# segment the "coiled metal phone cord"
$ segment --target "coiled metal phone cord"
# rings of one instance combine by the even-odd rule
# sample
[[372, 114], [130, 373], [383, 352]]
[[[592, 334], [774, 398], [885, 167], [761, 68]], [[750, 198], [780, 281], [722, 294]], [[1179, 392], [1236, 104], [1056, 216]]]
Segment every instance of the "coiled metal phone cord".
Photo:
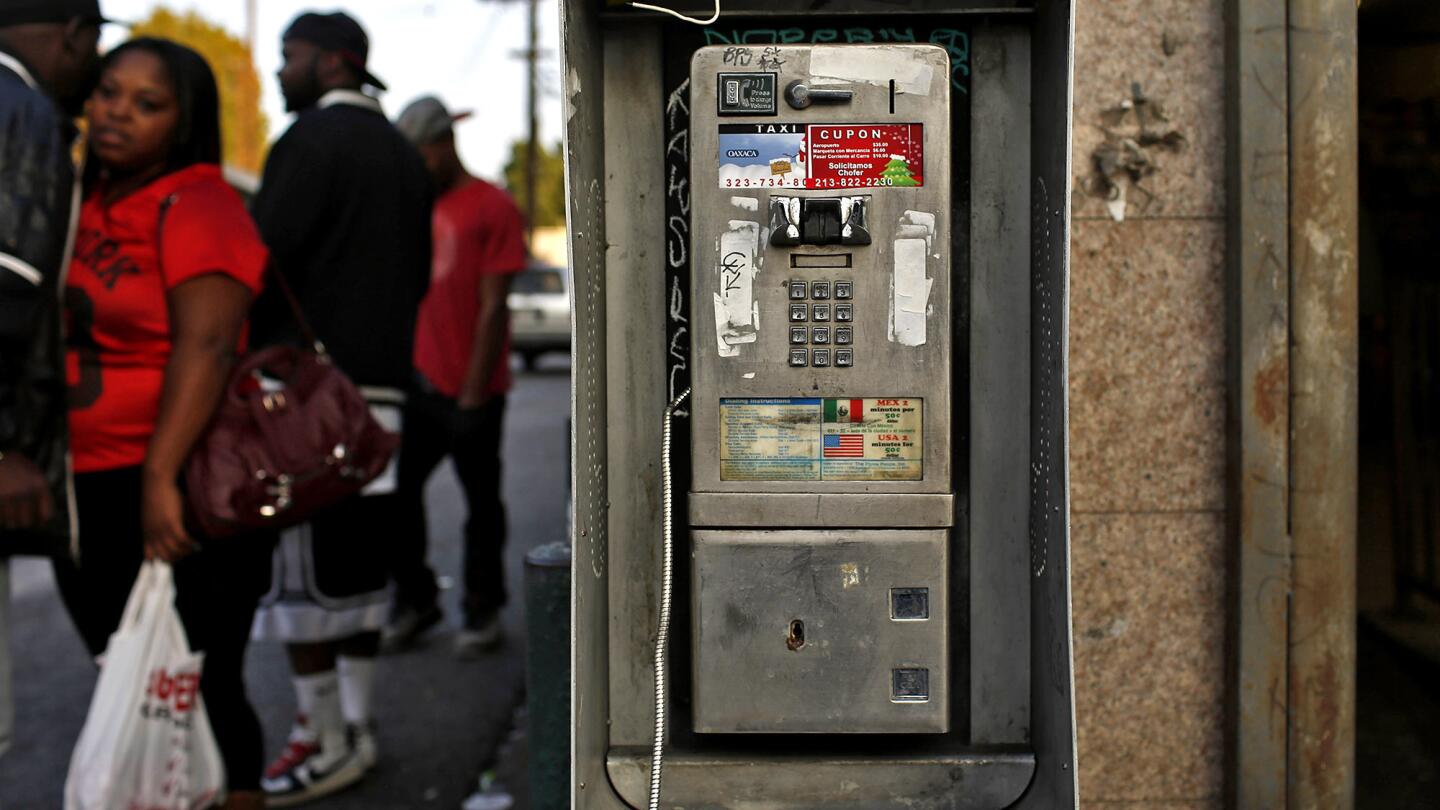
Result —
[[666, 658], [672, 603], [674, 546], [673, 539], [673, 504], [671, 459], [672, 425], [675, 412], [688, 396], [691, 389], [687, 387], [665, 408], [662, 444], [663, 528], [663, 548], [662, 581], [659, 616], [654, 659], [654, 712], [655, 720], [648, 810], [660, 810], [661, 775], [663, 762], [663, 749], [666, 733]]

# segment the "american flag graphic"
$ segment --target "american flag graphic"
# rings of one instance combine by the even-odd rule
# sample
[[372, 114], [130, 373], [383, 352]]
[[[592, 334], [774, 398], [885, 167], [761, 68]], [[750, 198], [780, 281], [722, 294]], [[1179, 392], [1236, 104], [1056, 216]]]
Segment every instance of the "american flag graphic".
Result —
[[823, 458], [864, 458], [865, 453], [864, 438], [862, 434], [844, 433], [840, 434], [828, 434], [823, 437]]

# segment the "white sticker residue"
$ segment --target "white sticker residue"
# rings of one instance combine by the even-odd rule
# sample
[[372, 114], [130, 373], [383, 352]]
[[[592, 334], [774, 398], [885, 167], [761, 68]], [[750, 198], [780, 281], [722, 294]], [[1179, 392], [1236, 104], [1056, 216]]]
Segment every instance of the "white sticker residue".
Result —
[[888, 87], [890, 81], [894, 79], [897, 92], [903, 94], [929, 96], [935, 70], [922, 54], [900, 48], [877, 47], [873, 48], [843, 48], [817, 49], [812, 52], [810, 68], [812, 86], [863, 83]]
[[890, 288], [892, 305], [888, 316], [889, 340], [907, 346], [925, 345], [927, 338], [926, 325], [930, 308], [928, 303], [934, 280], [926, 277], [927, 254], [933, 250], [937, 221], [935, 213], [907, 210], [900, 219], [894, 243], [894, 268]]
[[936, 214], [911, 210], [907, 210], [901, 218], [895, 238], [920, 238], [926, 240], [927, 252], [933, 250], [933, 243], [936, 227]]
[[741, 196], [731, 196], [730, 203], [734, 206], [743, 210], [754, 212], [758, 212], [759, 208], [759, 202], [758, 198]]
[[753, 295], [754, 280], [758, 272], [756, 261], [760, 239], [760, 224], [751, 221], [731, 220], [727, 231], [719, 238], [719, 257], [717, 287], [714, 299], [717, 351], [721, 357], [739, 356], [741, 344], [755, 343], [758, 338], [759, 320], [758, 304]]
[[890, 322], [891, 326], [890, 340], [906, 346], [918, 346], [926, 344], [927, 306], [931, 283], [926, 277], [926, 241], [920, 237], [894, 240], [894, 272], [892, 284], [893, 296]]

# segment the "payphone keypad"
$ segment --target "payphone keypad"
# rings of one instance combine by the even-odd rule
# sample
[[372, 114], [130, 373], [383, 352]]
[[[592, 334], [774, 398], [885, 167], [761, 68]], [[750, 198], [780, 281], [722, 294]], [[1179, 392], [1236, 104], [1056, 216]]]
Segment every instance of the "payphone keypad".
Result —
[[[792, 367], [841, 368], [853, 367], [854, 357], [852, 349], [830, 350], [829, 346], [849, 346], [853, 344], [853, 326], [829, 326], [832, 320], [849, 324], [853, 319], [853, 304], [848, 303], [853, 297], [853, 281], [812, 280], [791, 280], [785, 282], [789, 300], [789, 346], [788, 365]], [[830, 304], [831, 296], [848, 302]], [[811, 346], [808, 351], [800, 347]]]

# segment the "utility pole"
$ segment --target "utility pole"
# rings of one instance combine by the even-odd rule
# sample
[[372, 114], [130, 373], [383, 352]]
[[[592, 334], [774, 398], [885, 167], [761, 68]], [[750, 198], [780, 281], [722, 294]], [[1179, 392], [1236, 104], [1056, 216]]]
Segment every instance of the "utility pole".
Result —
[[541, 55], [538, 42], [538, 14], [539, 0], [522, 0], [528, 4], [527, 48], [514, 54], [527, 62], [527, 101], [528, 135], [525, 159], [525, 172], [524, 189], [525, 193], [524, 212], [526, 219], [527, 243], [533, 251], [536, 214], [537, 181], [539, 162], [539, 129], [538, 102], [539, 92], [538, 63]]
[[527, 62], [528, 100], [528, 145], [526, 159], [526, 211], [527, 245], [533, 253], [535, 229], [538, 161], [538, 91], [538, 0], [528, 0], [528, 45], [525, 55]]
[[255, 48], [258, 24], [257, 23], [258, 17], [257, 4], [258, 0], [245, 0], [246, 12], [245, 43], [253, 58], [255, 52]]

